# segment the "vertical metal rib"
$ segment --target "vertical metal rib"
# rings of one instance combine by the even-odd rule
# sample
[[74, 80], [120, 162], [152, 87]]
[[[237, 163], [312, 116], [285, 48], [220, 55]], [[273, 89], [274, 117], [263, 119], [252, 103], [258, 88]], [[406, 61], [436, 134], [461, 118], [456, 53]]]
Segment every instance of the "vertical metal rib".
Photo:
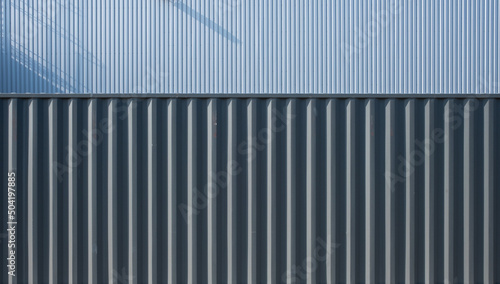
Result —
[[375, 205], [375, 155], [375, 125], [374, 100], [368, 100], [366, 105], [365, 122], [365, 155], [366, 159], [365, 164], [365, 221], [366, 219], [365, 228], [366, 235], [365, 242], [365, 249], [366, 253], [365, 260], [365, 270], [366, 268], [365, 279], [366, 283], [375, 283]]
[[168, 241], [168, 283], [174, 284], [177, 283], [177, 230], [176, 226], [177, 222], [176, 213], [177, 207], [177, 198], [176, 193], [177, 181], [176, 174], [177, 176], [176, 167], [177, 156], [176, 141], [176, 127], [177, 105], [177, 101], [173, 99], [169, 101], [168, 110], [168, 128], [167, 141], [168, 163], [167, 176], [168, 182], [167, 186], [168, 196]]
[[109, 124], [108, 137], [108, 181], [108, 209], [108, 267], [108, 279], [109, 283], [116, 283], [118, 279], [115, 276], [118, 271], [117, 260], [117, 243], [118, 239], [117, 228], [117, 132], [116, 107], [117, 101], [113, 99], [109, 101], [108, 108], [108, 120]]
[[286, 161], [287, 167], [287, 251], [286, 255], [287, 259], [286, 269], [287, 273], [287, 283], [295, 283], [293, 275], [289, 275], [294, 273], [296, 264], [296, 178], [296, 123], [294, 118], [296, 109], [296, 101], [290, 98], [287, 102], [287, 157]]
[[37, 220], [38, 216], [37, 212], [38, 196], [37, 192], [38, 190], [37, 176], [38, 160], [38, 128], [37, 124], [38, 116], [38, 101], [34, 99], [29, 102], [29, 118], [28, 161], [28, 222], [28, 279], [29, 283], [38, 283], [39, 276], [38, 273], [38, 224]]
[[58, 246], [57, 221], [58, 206], [57, 201], [57, 173], [56, 169], [57, 157], [57, 99], [51, 99], [49, 103], [48, 116], [48, 124], [49, 138], [48, 136], [49, 154], [49, 283], [58, 283], [58, 254], [57, 250]]
[[217, 177], [216, 169], [217, 169], [216, 159], [217, 155], [216, 131], [217, 123], [217, 99], [210, 99], [208, 104], [207, 119], [207, 132], [208, 136], [207, 147], [208, 154], [207, 158], [208, 184], [207, 192], [208, 200], [208, 248], [208, 283], [214, 284], [217, 283], [217, 211], [216, 213], [217, 205], [217, 197], [219, 189], [216, 181]]
[[[336, 160], [337, 156], [336, 145], [336, 124], [335, 113], [337, 101], [332, 99], [327, 102], [326, 111], [326, 192], [327, 198], [326, 202], [327, 208], [326, 224], [327, 244], [329, 244], [327, 253], [326, 264], [326, 277], [327, 283], [332, 284], [337, 282], [336, 257], [331, 245], [336, 243], [337, 231], [337, 226], [336, 201], [337, 195], [336, 178], [337, 180], [336, 171]], [[295, 139], [295, 137], [288, 137], [291, 139]]]
[[474, 277], [474, 226], [474, 135], [473, 129], [474, 127], [474, 111], [476, 106], [477, 108], [478, 101], [474, 99], [466, 100], [464, 110], [464, 171], [463, 175], [464, 181], [464, 262], [464, 283], [473, 283], [476, 281]]
[[96, 145], [94, 139], [96, 135], [96, 115], [97, 101], [93, 99], [89, 101], [88, 108], [88, 172], [87, 170], [88, 178], [88, 252], [88, 279], [89, 283], [97, 283], [97, 205], [97, 198], [96, 194], [97, 180], [97, 176]]
[[196, 199], [198, 189], [197, 188], [197, 173], [196, 169], [197, 159], [197, 115], [197, 100], [190, 100], [188, 107], [188, 115], [187, 148], [188, 146], [187, 159], [188, 169], [187, 176], [188, 190], [187, 194], [188, 210], [187, 216], [188, 232], [188, 283], [197, 283], [197, 273], [198, 275], [197, 266], [197, 232], [196, 228], [197, 222], [197, 216]]
[[228, 147], [227, 151], [228, 156], [227, 160], [228, 162], [227, 166], [228, 174], [227, 179], [228, 201], [227, 217], [228, 225], [227, 235], [228, 248], [228, 283], [237, 283], [237, 265], [238, 261], [237, 252], [237, 247], [238, 243], [237, 236], [237, 192], [236, 175], [238, 174], [237, 169], [238, 166], [237, 161], [237, 122], [237, 114], [236, 110], [237, 104], [237, 100], [231, 99], [228, 106]]
[[435, 149], [434, 140], [434, 100], [428, 99], [425, 104], [424, 132], [425, 138], [424, 146], [425, 156], [425, 175], [424, 179], [425, 201], [425, 211], [424, 215], [425, 229], [425, 283], [435, 283], [434, 272], [434, 218], [435, 220], [434, 211], [434, 192], [435, 188], [434, 183], [434, 153]]
[[130, 100], [128, 107], [128, 182], [128, 261], [129, 277], [130, 283], [137, 283], [137, 207], [137, 100]]
[[157, 283], [157, 205], [157, 99], [149, 99], [148, 104], [148, 181], [148, 256], [148, 283]]
[[247, 271], [248, 283], [256, 283], [256, 275], [257, 239], [256, 241], [257, 236], [256, 232], [257, 228], [257, 216], [256, 212], [257, 208], [256, 204], [257, 200], [256, 187], [256, 146], [253, 139], [256, 134], [256, 100], [250, 99], [247, 106], [247, 121], [248, 165], [248, 173], [247, 177], [248, 187], [248, 258], [248, 266]]
[[346, 142], [346, 183], [347, 187], [346, 198], [346, 206], [347, 210], [346, 215], [346, 246], [347, 244], [346, 253], [346, 283], [356, 283], [356, 263], [355, 259], [356, 255], [356, 244], [355, 240], [356, 234], [356, 227], [355, 218], [356, 206], [355, 202], [356, 196], [356, 178], [355, 173], [356, 169], [355, 162], [355, 121], [356, 117], [355, 112], [356, 99], [350, 99], [347, 103], [346, 117], [347, 121], [346, 129], [347, 133]]
[[395, 170], [395, 137], [394, 133], [395, 127], [395, 100], [390, 100], [386, 103], [385, 110], [385, 174], [386, 178], [385, 183], [385, 283], [395, 283], [395, 240], [394, 233], [395, 229], [394, 212], [394, 197], [395, 183], [397, 182], [397, 178]]
[[415, 163], [414, 159], [415, 139], [414, 127], [415, 128], [414, 100], [412, 98], [406, 102], [405, 111], [405, 137], [406, 181], [406, 211], [405, 215], [406, 219], [405, 223], [405, 234], [406, 238], [405, 245], [405, 282], [410, 284], [414, 282], [415, 267], [414, 263], [415, 251], [415, 239], [414, 241], [415, 228]]
[[454, 161], [453, 157], [454, 155], [453, 128], [454, 99], [448, 99], [445, 105], [445, 123], [444, 127], [445, 131], [445, 138], [444, 169], [444, 279], [445, 283], [451, 283], [454, 281], [453, 258], [453, 246], [454, 240], [453, 235], [453, 210], [454, 212], [453, 204], [454, 194], [453, 196], [454, 182], [453, 165]]
[[[17, 158], [18, 132], [17, 109], [17, 99], [10, 99], [8, 109], [8, 173], [14, 173], [17, 181], [19, 175], [17, 171]], [[16, 277], [8, 276], [8, 283], [11, 284], [17, 283], [17, 270], [16, 273]], [[15, 199], [17, 207], [19, 207], [18, 201], [17, 194]], [[13, 245], [18, 246], [18, 242], [14, 241]], [[17, 222], [17, 217], [16, 215], [14, 222]], [[16, 186], [16, 192], [18, 189]]]
[[274, 115], [276, 106], [276, 100], [269, 100], [267, 103], [267, 178], [267, 279], [268, 283], [272, 283], [276, 282], [276, 138], [275, 140], [276, 132], [276, 123]]
[[493, 283], [494, 281], [493, 275], [494, 271], [493, 261], [494, 229], [493, 211], [494, 205], [494, 159], [494, 121], [493, 110], [495, 101], [491, 99], [486, 102], [484, 109], [484, 165], [483, 169], [484, 175], [484, 223], [483, 246], [484, 268], [483, 274], [484, 283]]
[[68, 140], [69, 152], [67, 161], [68, 169], [68, 279], [68, 283], [76, 283], [78, 278], [78, 265], [77, 261], [78, 257], [78, 219], [77, 174], [78, 159], [77, 144], [77, 109], [78, 99], [73, 99], [69, 101], [68, 120]]
[[[306, 172], [306, 243], [307, 257], [309, 260], [313, 260], [315, 256], [316, 230], [316, 155], [316, 101], [313, 99], [309, 99], [307, 103], [307, 135]], [[316, 275], [314, 267], [307, 267], [307, 283], [311, 284], [316, 282]], [[309, 261], [307, 265], [313, 265]]]

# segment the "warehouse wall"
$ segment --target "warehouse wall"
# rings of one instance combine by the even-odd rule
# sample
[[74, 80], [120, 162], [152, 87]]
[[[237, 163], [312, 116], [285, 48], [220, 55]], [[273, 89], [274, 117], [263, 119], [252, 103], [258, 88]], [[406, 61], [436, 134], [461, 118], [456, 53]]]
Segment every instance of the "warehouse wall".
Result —
[[360, 0], [313, 1], [285, 0], [266, 1], [232, 0], [203, 1], [197, 0], [112, 1], [84, 0], [2, 0], [0, 14], [1, 27], [0, 92], [9, 93], [197, 93], [201, 94], [266, 93], [396, 93], [400, 94], [417, 93], [435, 94], [442, 93], [500, 93], [499, 53], [500, 2], [496, 0], [475, 1], [391, 0], [364, 1]]
[[[500, 102], [496, 99], [481, 100], [443, 99], [270, 99], [1, 99], [0, 104], [1, 172], [15, 171], [17, 178], [17, 214], [18, 282], [82, 283], [93, 282], [141, 283], [152, 282], [194, 283], [310, 281], [320, 283], [343, 282], [469, 282], [500, 283], [500, 247], [500, 211], [493, 206], [500, 203], [500, 151], [495, 147], [500, 141]], [[5, 234], [0, 240], [2, 255], [7, 253]], [[6, 206], [2, 205], [1, 220], [7, 218]], [[7, 194], [0, 194], [0, 203], [7, 204]], [[6, 273], [1, 274], [0, 282], [7, 283]], [[2, 257], [1, 266], [6, 267], [6, 258]], [[6, 224], [2, 221], [0, 228], [4, 233]]]

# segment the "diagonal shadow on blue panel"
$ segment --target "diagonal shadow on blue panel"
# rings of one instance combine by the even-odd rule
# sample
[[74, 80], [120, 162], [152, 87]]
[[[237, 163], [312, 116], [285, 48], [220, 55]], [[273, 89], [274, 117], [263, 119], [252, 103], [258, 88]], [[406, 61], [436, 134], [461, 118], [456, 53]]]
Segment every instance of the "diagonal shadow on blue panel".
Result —
[[180, 10], [195, 19], [202, 24], [234, 43], [240, 44], [242, 42], [238, 38], [229, 32], [224, 28], [200, 13], [185, 4], [181, 2], [174, 2], [173, 5]]

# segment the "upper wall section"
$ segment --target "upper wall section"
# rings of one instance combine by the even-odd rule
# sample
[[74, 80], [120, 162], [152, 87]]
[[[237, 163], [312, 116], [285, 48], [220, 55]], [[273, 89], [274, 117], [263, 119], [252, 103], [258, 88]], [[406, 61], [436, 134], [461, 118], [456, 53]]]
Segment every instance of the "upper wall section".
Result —
[[231, 94], [375, 94], [472, 94], [477, 93], [498, 94], [500, 90], [499, 55], [500, 1], [448, 0], [317, 0], [311, 1], [289, 0], [184, 0], [177, 1], [156, 0], [1, 0], [1, 46], [0, 93], [92, 93]]

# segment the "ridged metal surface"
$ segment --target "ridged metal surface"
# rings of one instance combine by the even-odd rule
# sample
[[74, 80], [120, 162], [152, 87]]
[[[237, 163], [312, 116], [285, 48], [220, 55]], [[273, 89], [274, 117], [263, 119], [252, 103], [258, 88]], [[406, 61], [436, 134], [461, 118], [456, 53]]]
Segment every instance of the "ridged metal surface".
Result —
[[500, 2], [496, 0], [473, 1], [431, 0], [335, 0], [302, 1], [296, 0], [219, 0], [213, 1], [191, 0], [118, 1], [78, 0], [2, 0], [0, 13], [1, 29], [0, 93], [196, 93], [209, 94], [232, 93], [450, 93], [500, 93], [500, 77], [499, 66]]
[[[274, 283], [283, 282], [332, 283], [440, 283], [500, 283], [500, 223], [500, 212], [494, 205], [500, 203], [500, 149], [500, 100], [422, 99], [348, 99], [246, 99], [47, 99], [1, 99], [0, 131], [2, 146], [1, 174], [7, 183], [7, 171], [15, 171], [17, 178], [17, 276], [12, 283]], [[6, 205], [1, 205], [1, 231], [6, 232]], [[2, 256], [7, 254], [4, 233], [0, 247]], [[7, 283], [7, 273], [1, 273], [0, 282]], [[1, 204], [6, 204], [6, 192], [0, 195]], [[7, 259], [3, 256], [0, 264], [5, 268]]]

